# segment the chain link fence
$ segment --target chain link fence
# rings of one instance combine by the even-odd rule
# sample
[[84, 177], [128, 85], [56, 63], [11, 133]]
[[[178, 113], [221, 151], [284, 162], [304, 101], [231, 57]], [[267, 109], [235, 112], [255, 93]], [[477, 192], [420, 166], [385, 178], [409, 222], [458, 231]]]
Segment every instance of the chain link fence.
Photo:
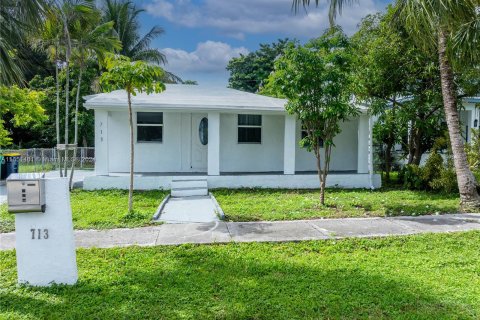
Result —
[[[33, 148], [31, 149], [4, 149], [0, 150], [1, 154], [15, 153], [20, 154], [20, 161], [19, 172], [43, 172], [55, 170], [58, 170], [59, 162], [58, 156], [62, 157], [62, 167], [63, 163], [64, 151], [60, 151], [60, 155], [55, 148]], [[68, 167], [70, 169], [72, 165], [72, 159], [75, 164], [75, 169], [84, 169], [86, 170], [94, 168], [95, 158], [95, 147], [77, 147], [74, 157], [73, 154], [73, 150], [69, 150]]]

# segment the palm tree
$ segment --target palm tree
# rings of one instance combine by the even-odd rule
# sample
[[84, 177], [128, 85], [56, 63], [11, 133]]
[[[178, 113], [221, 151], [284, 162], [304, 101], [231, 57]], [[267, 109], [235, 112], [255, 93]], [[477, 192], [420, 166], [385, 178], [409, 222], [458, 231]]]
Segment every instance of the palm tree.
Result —
[[[59, 70], [61, 47], [61, 42], [63, 31], [62, 25], [59, 19], [59, 14], [56, 8], [51, 8], [47, 14], [43, 24], [40, 29], [40, 33], [32, 39], [32, 47], [35, 49], [40, 49], [46, 51], [48, 58], [54, 63], [55, 67], [56, 95], [56, 110], [55, 114], [56, 132], [56, 145], [60, 144], [60, 97], [59, 74]], [[60, 157], [57, 149], [57, 162], [60, 172], [60, 176], [63, 176], [60, 164]]]
[[65, 90], [66, 101], [65, 102], [65, 132], [64, 139], [65, 143], [64, 172], [64, 176], [67, 177], [68, 159], [69, 129], [69, 110], [70, 106], [69, 102], [70, 90], [70, 66], [73, 47], [71, 29], [76, 24], [84, 24], [92, 19], [92, 12], [95, 8], [95, 4], [94, 0], [66, 0], [62, 1], [58, 0], [57, 9], [59, 20], [61, 23], [63, 31], [63, 41], [65, 49], [65, 73], [66, 77]]
[[[89, 11], [89, 19], [84, 19], [76, 21], [72, 24], [70, 32], [74, 40], [75, 48], [72, 56], [79, 69], [76, 94], [74, 126], [74, 156], [76, 153], [76, 147], [78, 143], [78, 116], [82, 78], [83, 73], [86, 67], [87, 60], [95, 54], [99, 64], [103, 63], [106, 53], [121, 49], [121, 44], [118, 38], [113, 31], [113, 21], [101, 23], [101, 17], [100, 12], [96, 10]], [[74, 167], [74, 162], [72, 162], [72, 168], [70, 174], [70, 189], [72, 186]]]
[[[113, 21], [115, 30], [122, 44], [121, 55], [128, 57], [133, 61], [143, 60], [152, 63], [164, 65], [167, 63], [166, 56], [159, 50], [150, 47], [152, 41], [156, 38], [164, 34], [164, 30], [159, 26], [152, 27], [143, 37], [139, 35], [140, 30], [139, 15], [146, 10], [137, 9], [133, 2], [129, 0], [104, 0], [104, 5], [102, 9], [104, 22]], [[176, 75], [168, 71], [164, 71], [162, 81], [166, 83], [183, 83], [182, 79]]]
[[22, 43], [28, 33], [34, 31], [37, 27], [41, 25], [43, 15], [47, 8], [47, 2], [44, 0], [2, 0], [0, 4], [0, 85], [9, 85], [15, 83], [22, 84], [24, 80], [22, 69], [24, 68], [23, 62], [16, 58], [16, 49], [19, 43]]
[[150, 48], [150, 45], [153, 40], [163, 34], [164, 30], [158, 26], [153, 27], [144, 36], [140, 36], [139, 31], [140, 26], [139, 21], [139, 16], [144, 10], [136, 8], [135, 4], [129, 0], [105, 0], [103, 8], [103, 22], [113, 21], [115, 30], [122, 44], [121, 55], [129, 57], [133, 61], [141, 60], [159, 64], [166, 64], [166, 58], [164, 54], [157, 49]]
[[[418, 41], [419, 46], [427, 50], [435, 50], [438, 54], [442, 92], [447, 125], [450, 138], [462, 207], [468, 210], [480, 208], [480, 196], [477, 189], [477, 183], [468, 165], [463, 139], [460, 132], [459, 116], [457, 107], [458, 103], [454, 78], [454, 67], [471, 67], [478, 64], [480, 57], [480, 52], [478, 48], [480, 41], [480, 17], [478, 0], [398, 0], [396, 7], [396, 13], [398, 20], [403, 22], [408, 31]], [[331, 23], [334, 19], [337, 12], [341, 13], [342, 5], [354, 2], [354, 0], [331, 0], [329, 15]], [[301, 6], [305, 7], [310, 4], [310, 0], [293, 0], [293, 6], [296, 11]], [[315, 0], [315, 4], [319, 6], [319, 0]]]

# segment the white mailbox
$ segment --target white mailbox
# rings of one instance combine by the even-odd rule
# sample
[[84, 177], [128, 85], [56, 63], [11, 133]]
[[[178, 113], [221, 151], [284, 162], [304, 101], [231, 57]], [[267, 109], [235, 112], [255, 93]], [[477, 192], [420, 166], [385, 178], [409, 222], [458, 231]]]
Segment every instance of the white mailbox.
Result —
[[15, 213], [15, 230], [18, 283], [35, 286], [48, 286], [52, 284], [75, 284], [78, 278], [70, 198], [67, 178], [46, 178], [40, 174], [23, 174], [15, 175], [11, 174], [7, 180], [8, 211]]
[[10, 175], [7, 179], [6, 183], [7, 187], [8, 211], [11, 213], [22, 213], [35, 212], [44, 213], [46, 208], [45, 199], [45, 187], [44, 174], [34, 173], [26, 173], [20, 174], [16, 173]]

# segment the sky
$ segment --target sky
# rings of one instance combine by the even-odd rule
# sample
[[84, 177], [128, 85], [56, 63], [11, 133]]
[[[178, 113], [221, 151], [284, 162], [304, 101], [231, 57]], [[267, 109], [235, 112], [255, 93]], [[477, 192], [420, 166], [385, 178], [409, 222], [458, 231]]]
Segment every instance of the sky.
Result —
[[[186, 80], [196, 80], [199, 84], [214, 86], [227, 86], [229, 72], [225, 68], [230, 59], [258, 49], [260, 43], [271, 43], [284, 38], [297, 39], [303, 42], [320, 35], [328, 26], [328, 1], [319, 1], [323, 3], [317, 8], [313, 5], [307, 11], [301, 10], [295, 14], [292, 10], [292, 0], [134, 0], [137, 7], [146, 10], [140, 16], [142, 32], [145, 33], [156, 24], [165, 30], [165, 34], [154, 40], [151, 46], [159, 49], [166, 55], [168, 63], [164, 68]], [[345, 6], [342, 15], [338, 17], [337, 22], [349, 36], [354, 33], [360, 20], [368, 14], [382, 11], [391, 0], [359, 0], [352, 6]]]

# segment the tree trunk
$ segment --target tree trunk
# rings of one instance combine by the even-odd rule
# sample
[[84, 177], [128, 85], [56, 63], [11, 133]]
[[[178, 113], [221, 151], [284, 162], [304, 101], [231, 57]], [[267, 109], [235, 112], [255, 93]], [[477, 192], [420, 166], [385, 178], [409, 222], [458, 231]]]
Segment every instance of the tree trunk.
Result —
[[67, 147], [69, 139], [68, 135], [69, 121], [69, 92], [70, 72], [69, 67], [70, 69], [71, 46], [71, 41], [66, 18], [63, 15], [64, 29], [67, 44], [66, 47], [66, 55], [65, 53], [66, 61], [66, 81], [65, 92], [66, 96], [65, 117], [65, 157], [64, 172], [64, 176], [67, 177], [68, 155], [68, 147]]
[[[57, 147], [59, 143], [60, 144], [60, 92], [59, 86], [58, 69], [58, 58], [56, 55], [55, 60], [55, 67], [56, 89], [56, 119], [55, 117], [56, 123], [56, 141]], [[56, 148], [57, 159], [57, 163], [60, 175], [60, 177], [63, 177], [63, 174], [61, 164], [61, 159], [59, 150]]]
[[386, 144], [385, 157], [385, 178], [386, 182], [390, 182], [390, 175], [392, 163], [392, 151], [393, 145], [390, 141]]
[[469, 168], [465, 151], [463, 139], [460, 132], [460, 124], [456, 101], [456, 96], [454, 88], [454, 79], [452, 67], [447, 55], [447, 37], [444, 30], [439, 30], [438, 39], [438, 49], [440, 70], [441, 84], [446, 120], [448, 128], [456, 173], [462, 208], [469, 210], [476, 208], [480, 208], [480, 197], [477, 191], [475, 178]]
[[314, 151], [316, 159], [317, 173], [319, 178], [320, 188], [320, 202], [323, 206], [324, 204], [324, 186], [322, 178], [323, 176], [322, 174], [320, 154], [319, 146], [317, 144]]
[[133, 121], [131, 101], [131, 94], [129, 90], [127, 90], [128, 102], [129, 123], [130, 135], [130, 179], [129, 192], [128, 207], [128, 211], [129, 213], [133, 212], [133, 196], [134, 174], [134, 142]]
[[74, 130], [74, 145], [75, 145], [73, 153], [72, 163], [69, 182], [69, 186], [70, 190], [72, 190], [73, 184], [73, 178], [75, 167], [75, 160], [77, 148], [78, 140], [78, 114], [79, 106], [80, 92], [82, 77], [83, 67], [82, 63], [79, 68], [79, 74], [77, 90], [76, 97], [75, 111]]
[[412, 164], [419, 165], [420, 165], [423, 151], [421, 146], [422, 134], [421, 129], [420, 129], [416, 127], [414, 128], [413, 129], [413, 147]]

